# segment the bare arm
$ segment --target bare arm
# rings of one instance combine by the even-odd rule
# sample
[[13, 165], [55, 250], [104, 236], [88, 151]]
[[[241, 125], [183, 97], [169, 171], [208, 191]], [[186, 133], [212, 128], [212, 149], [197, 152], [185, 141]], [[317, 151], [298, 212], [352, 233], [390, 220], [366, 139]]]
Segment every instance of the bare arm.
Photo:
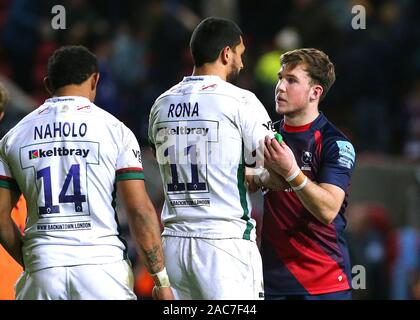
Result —
[[117, 189], [127, 211], [129, 227], [138, 249], [140, 255], [148, 271], [153, 274], [157, 273], [164, 268], [164, 260], [162, 248], [159, 224], [155, 210], [146, 192], [143, 180], [125, 180], [118, 182]]
[[22, 235], [19, 229], [13, 220], [12, 221], [11, 213], [19, 197], [16, 191], [4, 188], [0, 188], [0, 243], [11, 256], [23, 267], [24, 267], [22, 251]]
[[[124, 180], [117, 183], [117, 189], [127, 212], [129, 225], [132, 236], [138, 248], [138, 252], [148, 271], [152, 274], [156, 274], [164, 270], [165, 265], [163, 251], [161, 241], [160, 228], [157, 216], [154, 208], [149, 198], [145, 188], [144, 181], [140, 180]], [[162, 299], [173, 299], [172, 290], [168, 287], [160, 287], [158, 291], [159, 293], [155, 298]]]
[[302, 185], [305, 187], [295, 191], [305, 208], [320, 221], [325, 224], [331, 223], [335, 218], [339, 211], [345, 196], [345, 192], [340, 188], [334, 185], [325, 183], [317, 184], [308, 179], [306, 185], [304, 182], [305, 176], [298, 167], [293, 153], [283, 140], [280, 144], [276, 139], [266, 138], [265, 145], [266, 147], [264, 153], [266, 166], [284, 177], [285, 179], [292, 176], [298, 172], [296, 178], [289, 182], [292, 187], [298, 187]]
[[273, 190], [284, 190], [290, 187], [289, 185], [281, 175], [277, 173], [273, 170], [267, 167], [268, 168], [261, 168], [255, 171], [253, 171], [251, 176], [249, 178], [248, 174], [251, 174], [248, 170], [247, 173], [247, 181], [250, 187], [250, 192], [255, 192], [252, 190], [257, 190], [262, 187]]
[[336, 217], [339, 211], [345, 196], [345, 192], [340, 188], [334, 185], [325, 183], [317, 184], [309, 180], [307, 184], [303, 189], [295, 192], [306, 209], [310, 212], [320, 221], [325, 224], [330, 224]]

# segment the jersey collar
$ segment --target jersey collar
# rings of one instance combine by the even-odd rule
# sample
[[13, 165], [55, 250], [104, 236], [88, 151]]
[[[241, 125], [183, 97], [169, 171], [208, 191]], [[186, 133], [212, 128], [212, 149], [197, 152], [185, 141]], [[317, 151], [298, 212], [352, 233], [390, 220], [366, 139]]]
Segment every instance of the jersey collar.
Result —
[[299, 126], [294, 126], [288, 125], [285, 123], [283, 124], [283, 128], [285, 132], [303, 132], [309, 130], [313, 122], [313, 121], [305, 125]]
[[64, 102], [73, 103], [77, 103], [90, 104], [91, 102], [88, 98], [80, 96], [61, 96], [57, 97], [53, 97], [46, 100], [45, 103], [57, 103]]
[[312, 130], [316, 130], [317, 129], [324, 124], [326, 120], [324, 114], [320, 111], [318, 116], [315, 120], [310, 123], [300, 126], [291, 126], [284, 123], [284, 118], [282, 121], [281, 119], [280, 128], [281, 128], [286, 132], [290, 133], [305, 132], [312, 129]]
[[220, 81], [222, 80], [219, 76], [215, 75], [201, 75], [199, 76], [186, 76], [183, 78], [183, 82], [190, 82], [195, 81], [193, 82], [201, 81], [205, 81], [211, 80], [216, 81]]

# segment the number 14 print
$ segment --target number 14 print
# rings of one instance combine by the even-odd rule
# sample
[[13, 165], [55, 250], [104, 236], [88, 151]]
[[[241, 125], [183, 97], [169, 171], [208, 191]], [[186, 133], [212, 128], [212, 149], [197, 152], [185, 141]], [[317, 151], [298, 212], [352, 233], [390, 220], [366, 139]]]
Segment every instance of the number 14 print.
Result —
[[[38, 171], [37, 172], [37, 179], [41, 179], [43, 181], [44, 193], [44, 206], [39, 206], [39, 214], [41, 215], [57, 213], [60, 213], [60, 204], [65, 203], [74, 203], [74, 208], [75, 212], [83, 212], [83, 203], [86, 202], [86, 195], [81, 194], [80, 181], [80, 164], [73, 164], [67, 174], [63, 185], [58, 197], [58, 205], [54, 203], [51, 180], [51, 167], [46, 167]], [[71, 182], [72, 183], [73, 189], [73, 195], [66, 195]]]

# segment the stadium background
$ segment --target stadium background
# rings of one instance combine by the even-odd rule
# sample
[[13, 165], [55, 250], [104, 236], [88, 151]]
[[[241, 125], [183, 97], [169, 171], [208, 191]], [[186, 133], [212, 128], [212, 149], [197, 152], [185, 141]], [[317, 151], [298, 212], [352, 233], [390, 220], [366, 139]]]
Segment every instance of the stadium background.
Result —
[[[239, 86], [254, 92], [264, 104], [273, 120], [279, 119], [274, 110], [274, 90], [281, 52], [298, 47], [314, 47], [324, 50], [335, 64], [337, 80], [320, 108], [354, 143], [357, 153], [357, 165], [352, 181], [347, 230], [353, 265], [362, 265], [366, 271], [366, 289], [353, 291], [356, 299], [420, 299], [420, 118], [420, 2], [413, 0], [390, 1], [370, 0], [360, 1], [340, 0], [148, 0], [74, 0], [70, 1], [48, 0], [0, 0], [0, 79], [10, 91], [12, 100], [0, 128], [3, 133], [47, 98], [42, 84], [48, 58], [55, 49], [64, 44], [83, 44], [92, 50], [99, 58], [101, 77], [95, 103], [113, 114], [133, 130], [142, 145], [147, 187], [158, 212], [162, 204], [162, 191], [157, 167], [147, 146], [148, 113], [155, 97], [192, 72], [192, 63], [188, 48], [191, 31], [202, 18], [214, 15], [234, 19], [243, 30], [246, 48], [245, 68], [241, 74]], [[129, 241], [129, 252], [137, 275], [136, 290], [139, 297], [148, 298], [151, 283], [135, 252], [133, 243]], [[66, 10], [66, 30], [53, 30], [51, 23], [54, 16], [51, 12], [53, 5], [63, 5]], [[366, 10], [366, 29], [352, 29], [352, 7], [361, 4]], [[255, 207], [253, 215], [261, 221], [261, 197], [253, 196]], [[130, 238], [122, 210], [120, 216], [126, 239]]]

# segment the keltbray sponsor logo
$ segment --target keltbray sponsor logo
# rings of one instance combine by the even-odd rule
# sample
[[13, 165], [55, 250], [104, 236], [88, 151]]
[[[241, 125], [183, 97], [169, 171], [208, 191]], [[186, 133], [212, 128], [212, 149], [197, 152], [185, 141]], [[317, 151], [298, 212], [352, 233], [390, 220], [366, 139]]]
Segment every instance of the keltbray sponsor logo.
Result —
[[201, 127], [196, 128], [192, 128], [187, 126], [177, 126], [174, 128], [169, 128], [165, 127], [161, 128], [158, 129], [160, 134], [164, 136], [177, 135], [190, 135], [207, 136], [209, 131], [209, 128]]
[[29, 159], [34, 159], [39, 158], [39, 150], [33, 150], [29, 151]]
[[73, 156], [80, 156], [84, 158], [86, 158], [88, 155], [90, 151], [89, 149], [73, 148], [59, 147], [55, 147], [51, 149], [40, 149], [30, 150], [29, 153], [29, 160], [34, 159], [50, 157]]

